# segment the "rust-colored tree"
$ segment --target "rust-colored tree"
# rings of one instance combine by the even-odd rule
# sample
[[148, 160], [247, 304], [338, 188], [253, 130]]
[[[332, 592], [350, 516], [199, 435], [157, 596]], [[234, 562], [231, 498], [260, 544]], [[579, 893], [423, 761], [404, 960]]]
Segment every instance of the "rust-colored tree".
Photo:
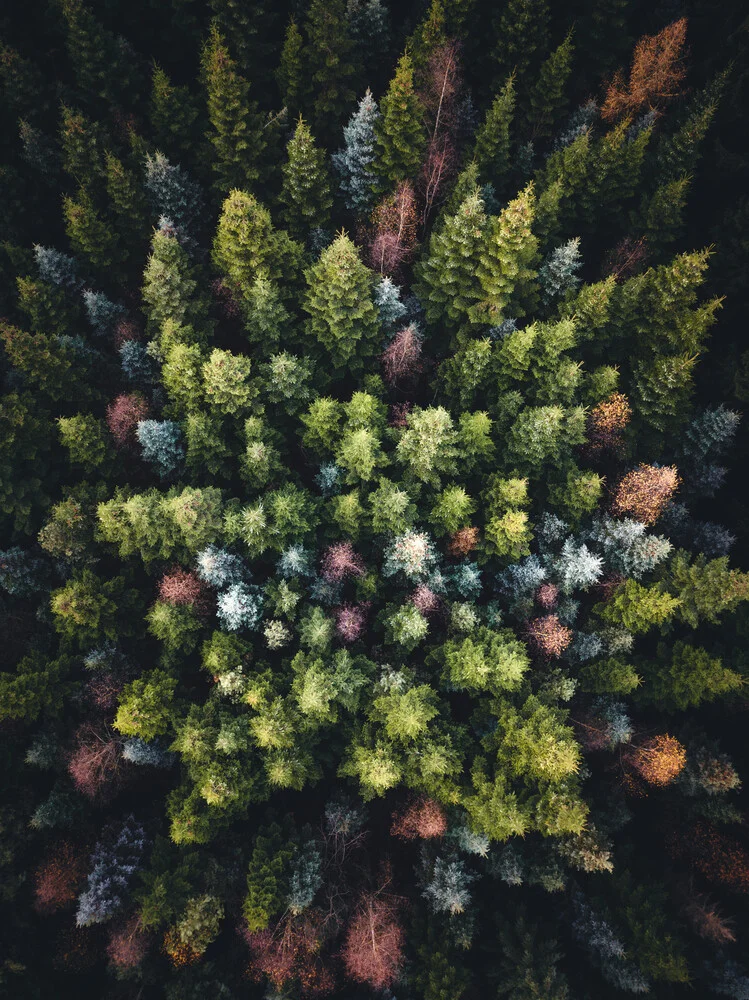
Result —
[[620, 393], [615, 393], [596, 405], [588, 414], [586, 434], [587, 440], [586, 450], [589, 455], [594, 456], [606, 451], [617, 453], [621, 451], [624, 442], [623, 433], [630, 421], [632, 412], [627, 397]]
[[244, 930], [243, 935], [250, 949], [251, 957], [248, 972], [251, 978], [257, 981], [267, 978], [276, 991], [282, 991], [287, 984], [297, 982], [302, 996], [318, 996], [331, 992], [334, 985], [333, 973], [324, 963], [321, 956], [323, 915], [318, 910], [308, 910], [299, 915], [286, 914], [274, 928], [254, 933]]
[[684, 913], [694, 930], [700, 937], [718, 944], [726, 944], [736, 941], [736, 936], [733, 930], [733, 922], [722, 914], [716, 904], [705, 894], [691, 891], [684, 906]]
[[107, 946], [107, 954], [111, 963], [119, 969], [125, 970], [137, 968], [144, 959], [149, 947], [150, 941], [148, 933], [143, 929], [139, 916], [135, 913], [123, 924], [112, 928]]
[[417, 797], [403, 809], [393, 815], [391, 827], [391, 835], [407, 840], [426, 839], [432, 839], [441, 837], [446, 833], [448, 824], [444, 808], [435, 800], [422, 795]]
[[364, 602], [360, 604], [345, 604], [336, 610], [336, 631], [343, 641], [347, 643], [355, 642], [363, 635], [366, 625], [368, 612], [370, 608], [370, 602]]
[[684, 54], [687, 26], [686, 18], [682, 18], [668, 25], [655, 35], [641, 37], [635, 48], [628, 81], [621, 69], [615, 74], [608, 87], [601, 108], [601, 116], [606, 121], [612, 122], [644, 110], [658, 110], [681, 93], [686, 71]]
[[386, 380], [392, 386], [404, 379], [411, 378], [419, 374], [422, 368], [421, 358], [422, 350], [422, 339], [415, 325], [411, 324], [397, 332], [381, 356], [381, 361]]
[[344, 946], [341, 953], [347, 975], [357, 982], [369, 985], [372, 989], [382, 990], [392, 985], [399, 973], [403, 963], [404, 932], [399, 920], [399, 900], [382, 892], [376, 893], [364, 893], [360, 899], [347, 929]]
[[526, 624], [526, 637], [531, 647], [542, 656], [551, 657], [559, 657], [571, 642], [573, 637], [573, 632], [569, 627], [563, 624], [555, 614], [550, 614], [532, 620]]
[[122, 759], [119, 741], [105, 724], [97, 725], [87, 721], [76, 731], [74, 748], [68, 760], [68, 771], [78, 791], [90, 798], [103, 797], [113, 792], [121, 769]]
[[535, 599], [539, 606], [548, 611], [554, 610], [558, 604], [559, 594], [558, 586], [550, 582], [541, 584], [536, 592]]
[[726, 834], [707, 820], [699, 820], [690, 828], [679, 826], [671, 827], [666, 837], [666, 845], [674, 857], [687, 857], [694, 868], [706, 878], [736, 892], [749, 893], [749, 853], [737, 839]]
[[625, 760], [644, 781], [653, 786], [662, 787], [671, 783], [683, 769], [686, 763], [686, 752], [682, 744], [674, 737], [667, 734], [658, 734], [642, 742], [636, 746], [627, 747], [624, 756]]
[[88, 853], [76, 848], [68, 842], [62, 842], [55, 847], [50, 856], [37, 870], [34, 877], [35, 887], [35, 906], [42, 913], [52, 913], [73, 903], [76, 899], [86, 875], [88, 860]]
[[397, 276], [412, 258], [417, 245], [417, 223], [416, 200], [412, 183], [406, 180], [399, 183], [395, 191], [383, 199], [372, 214], [372, 227], [368, 249], [369, 264], [375, 270], [384, 275]]
[[160, 600], [175, 605], [192, 605], [198, 613], [205, 613], [210, 610], [211, 602], [209, 590], [194, 571], [185, 570], [180, 567], [176, 567], [169, 572], [164, 574], [159, 582], [158, 595]]
[[108, 406], [106, 412], [106, 421], [112, 436], [117, 446], [121, 448], [130, 448], [136, 445], [136, 436], [137, 426], [140, 421], [149, 418], [149, 407], [145, 398], [139, 393], [118, 395]]
[[462, 558], [474, 550], [478, 544], [479, 540], [479, 528], [470, 526], [459, 529], [451, 535], [447, 550], [449, 555], [454, 558]]
[[611, 506], [612, 513], [616, 516], [631, 516], [646, 524], [653, 524], [661, 514], [679, 485], [679, 477], [675, 466], [660, 467], [651, 465], [642, 464], [625, 475], [614, 490]]

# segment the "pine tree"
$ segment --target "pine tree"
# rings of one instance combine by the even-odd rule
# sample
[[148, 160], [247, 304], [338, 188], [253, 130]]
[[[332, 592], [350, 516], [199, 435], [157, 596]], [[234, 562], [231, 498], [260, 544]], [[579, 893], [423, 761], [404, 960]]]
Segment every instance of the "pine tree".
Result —
[[168, 228], [161, 228], [154, 233], [149, 256], [144, 273], [143, 297], [148, 307], [147, 313], [150, 328], [155, 336], [161, 333], [169, 320], [178, 327], [191, 327], [199, 338], [212, 329], [208, 314], [208, 302], [201, 294], [196, 272], [174, 231]]
[[110, 210], [114, 218], [118, 232], [122, 233], [124, 245], [123, 252], [129, 258], [137, 254], [140, 264], [139, 254], [142, 244], [147, 240], [149, 233], [146, 214], [143, 203], [143, 191], [134, 173], [126, 168], [121, 161], [109, 153], [105, 156], [106, 170], [106, 187], [110, 205]]
[[67, 235], [75, 252], [85, 258], [94, 269], [102, 271], [108, 268], [114, 268], [125, 260], [125, 254], [119, 234], [105, 221], [95, 207], [92, 198], [85, 189], [80, 189], [76, 200], [66, 197], [63, 203]]
[[284, 206], [281, 215], [292, 237], [303, 239], [313, 228], [325, 228], [329, 220], [333, 201], [325, 154], [317, 145], [307, 125], [300, 118], [287, 148], [287, 162], [282, 168], [283, 179], [280, 200]]
[[210, 6], [217, 26], [223, 37], [230, 40], [232, 52], [237, 61], [240, 72], [247, 78], [255, 77], [261, 80], [269, 58], [274, 51], [274, 39], [279, 11], [271, 2], [256, 2], [249, 6], [238, 0], [211, 0]]
[[414, 88], [413, 68], [410, 57], [406, 52], [399, 61], [394, 75], [380, 104], [381, 117], [376, 126], [378, 152], [375, 162], [375, 169], [385, 188], [415, 175], [422, 161], [426, 149], [427, 139], [423, 118], [423, 109]]
[[480, 193], [477, 189], [461, 205], [455, 215], [447, 218], [442, 226], [432, 232], [426, 254], [415, 268], [417, 282], [415, 290], [424, 308], [427, 321], [431, 324], [448, 323], [454, 328], [468, 322], [483, 294], [476, 275], [477, 262], [488, 238], [489, 224]]
[[309, 76], [306, 63], [306, 55], [303, 37], [293, 16], [288, 24], [278, 67], [275, 74], [277, 84], [283, 105], [289, 118], [310, 111], [310, 93]]
[[250, 99], [250, 84], [239, 72], [224, 39], [214, 23], [202, 54], [202, 66], [208, 104], [208, 115], [211, 127], [210, 138], [214, 148], [213, 166], [216, 190], [222, 194], [233, 188], [247, 186], [258, 180], [261, 173], [260, 162], [266, 144], [259, 114], [255, 102]]
[[307, 13], [305, 24], [307, 39], [306, 57], [313, 101], [312, 115], [315, 134], [328, 146], [335, 141], [343, 118], [355, 97], [353, 88], [355, 71], [352, 61], [353, 45], [347, 21], [345, 0], [311, 0]]
[[166, 156], [180, 159], [187, 156], [194, 147], [196, 138], [196, 128], [199, 115], [198, 108], [187, 86], [174, 85], [167, 74], [158, 64], [153, 67], [151, 92], [149, 106], [149, 119], [157, 148]]
[[499, 325], [506, 316], [521, 317], [533, 309], [537, 295], [535, 283], [538, 241], [532, 231], [535, 195], [531, 184], [517, 198], [510, 202], [500, 215], [491, 221], [487, 238], [476, 263], [476, 273], [483, 294], [482, 299], [472, 310], [472, 317], [477, 322], [484, 322], [493, 326]]
[[332, 161], [340, 180], [340, 189], [343, 194], [346, 207], [357, 212], [365, 211], [373, 205], [376, 176], [374, 168], [377, 124], [380, 118], [378, 106], [368, 89], [343, 131], [345, 147], [333, 154]]
[[117, 104], [137, 97], [142, 84], [139, 61], [129, 44], [122, 36], [116, 36], [102, 26], [80, 0], [61, 0], [60, 6], [67, 25], [66, 41], [69, 56], [81, 91], [101, 98], [108, 102]]
[[510, 132], [513, 121], [515, 106], [515, 77], [511, 74], [495, 97], [487, 113], [484, 121], [476, 133], [473, 156], [481, 174], [501, 194], [506, 188], [508, 173], [510, 169], [510, 153], [511, 141]]
[[510, 73], [516, 72], [516, 83], [521, 96], [526, 92], [532, 72], [535, 68], [541, 54], [546, 52], [548, 45], [550, 12], [547, 0], [510, 0], [497, 19], [495, 33], [496, 42], [492, 55], [497, 80], [505, 80]]
[[104, 176], [104, 160], [105, 142], [101, 127], [79, 112], [63, 104], [61, 110], [60, 142], [62, 149], [62, 158], [63, 168], [77, 185], [91, 191], [95, 190], [100, 186]]
[[308, 315], [307, 335], [325, 351], [335, 369], [358, 370], [366, 357], [373, 357], [377, 350], [377, 338], [380, 331], [379, 314], [373, 300], [374, 276], [360, 260], [357, 249], [343, 231], [306, 273], [308, 289], [303, 306]]
[[567, 104], [566, 88], [572, 67], [573, 48], [571, 32], [542, 64], [536, 81], [530, 91], [528, 100], [529, 106], [529, 122], [534, 140], [548, 138], [554, 133], [559, 119]]
[[241, 298], [250, 301], [257, 295], [256, 281], [260, 278], [279, 284], [279, 291], [283, 297], [291, 296], [297, 284], [301, 267], [302, 247], [290, 238], [286, 232], [274, 229], [269, 211], [250, 194], [238, 190], [231, 192], [224, 202], [213, 244], [212, 257], [214, 265], [229, 278], [232, 288], [237, 290]]

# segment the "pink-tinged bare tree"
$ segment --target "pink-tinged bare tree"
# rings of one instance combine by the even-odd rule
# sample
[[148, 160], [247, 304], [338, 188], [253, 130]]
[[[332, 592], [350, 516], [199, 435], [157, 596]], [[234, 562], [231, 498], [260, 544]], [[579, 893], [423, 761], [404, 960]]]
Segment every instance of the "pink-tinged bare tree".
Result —
[[381, 361], [386, 379], [390, 385], [395, 385], [399, 380], [415, 376], [421, 371], [422, 339], [415, 325], [411, 324], [397, 332], [393, 339], [382, 354]]
[[140, 421], [149, 418], [149, 407], [145, 398], [139, 393], [118, 395], [108, 406], [106, 412], [106, 421], [111, 434], [117, 446], [121, 448], [130, 448], [136, 445], [136, 436], [137, 426]]
[[399, 183], [394, 193], [385, 197], [372, 213], [372, 230], [369, 243], [368, 253], [370, 267], [384, 275], [396, 276], [411, 259], [417, 246], [417, 222], [416, 199], [413, 187], [410, 181], [406, 180]]
[[87, 851], [78, 849], [68, 842], [62, 842], [55, 847], [48, 858], [37, 870], [34, 877], [35, 887], [35, 906], [41, 913], [51, 913], [73, 903], [77, 897], [86, 875], [89, 860]]
[[370, 602], [364, 602], [358, 605], [350, 604], [345, 604], [336, 610], [336, 631], [340, 638], [347, 643], [355, 642], [362, 636], [365, 630], [368, 612], [371, 606]]
[[394, 814], [390, 833], [405, 840], [426, 839], [433, 839], [441, 837], [446, 833], [448, 824], [444, 808], [436, 801], [423, 795], [417, 797], [412, 801], [401, 811]]
[[365, 892], [360, 898], [347, 930], [341, 955], [347, 975], [352, 979], [378, 990], [384, 989], [392, 985], [400, 972], [403, 962], [404, 932], [399, 919], [399, 900], [382, 892], [376, 893]]
[[326, 580], [340, 582], [350, 576], [362, 576], [366, 570], [362, 557], [354, 549], [352, 544], [347, 541], [329, 545], [324, 554], [321, 561], [321, 573]]
[[150, 944], [150, 935], [143, 929], [139, 916], [135, 914], [125, 923], [111, 929], [107, 948], [107, 955], [114, 966], [124, 970], [137, 968], [145, 958]]
[[106, 724], [96, 725], [87, 721], [76, 731], [75, 746], [68, 760], [68, 771], [75, 784], [78, 791], [92, 799], [112, 791], [121, 769], [122, 759], [119, 741]]

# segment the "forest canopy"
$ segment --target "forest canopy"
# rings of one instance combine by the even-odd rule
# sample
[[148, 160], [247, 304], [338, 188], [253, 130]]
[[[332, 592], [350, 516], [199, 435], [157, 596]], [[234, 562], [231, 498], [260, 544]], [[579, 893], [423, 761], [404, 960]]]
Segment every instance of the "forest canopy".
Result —
[[0, 12], [0, 219], [0, 731], [3, 769], [0, 808], [0, 995], [16, 998], [94, 996], [114, 1000], [338, 997], [425, 1000], [749, 997], [749, 844], [746, 803], [749, 636], [749, 515], [742, 478], [749, 379], [747, 259], [747, 25], [740, 4], [479, 0], [132, 1], [32, 0]]

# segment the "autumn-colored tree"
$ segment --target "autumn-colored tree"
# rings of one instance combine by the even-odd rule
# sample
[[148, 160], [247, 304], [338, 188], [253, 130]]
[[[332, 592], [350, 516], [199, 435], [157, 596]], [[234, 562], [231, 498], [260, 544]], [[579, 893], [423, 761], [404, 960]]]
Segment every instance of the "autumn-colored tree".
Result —
[[336, 632], [344, 643], [351, 643], [356, 641], [364, 634], [369, 606], [366, 602], [358, 605], [345, 604], [336, 610]]
[[666, 841], [669, 850], [675, 857], [687, 857], [696, 870], [709, 880], [741, 893], [749, 893], [749, 852], [736, 838], [725, 833], [708, 820], [700, 819], [690, 827], [674, 827], [669, 830]]
[[631, 516], [646, 524], [652, 524], [658, 519], [679, 485], [679, 477], [675, 466], [661, 467], [643, 464], [625, 475], [615, 488], [611, 505], [612, 513], [620, 517]]
[[173, 605], [192, 605], [199, 612], [206, 612], [210, 605], [207, 588], [194, 571], [189, 571], [176, 567], [170, 572], [164, 574], [159, 582], [158, 595], [160, 600]]
[[350, 576], [361, 576], [365, 570], [362, 558], [355, 551], [352, 544], [347, 541], [331, 544], [324, 553], [321, 563], [321, 572], [326, 579], [332, 581], [341, 581]]
[[686, 752], [683, 746], [676, 738], [666, 734], [658, 734], [626, 750], [625, 759], [647, 783], [659, 787], [669, 784], [680, 774], [686, 763]]
[[597, 455], [604, 451], [616, 453], [620, 451], [623, 445], [623, 433], [629, 423], [632, 411], [626, 396], [620, 393], [613, 394], [595, 406], [588, 415], [586, 433], [587, 440], [586, 451], [591, 455]]
[[142, 962], [148, 951], [150, 940], [148, 933], [143, 929], [139, 915], [134, 913], [124, 924], [113, 927], [110, 933], [106, 951], [110, 961], [117, 969], [128, 970], [137, 968]]
[[49, 858], [37, 869], [34, 879], [35, 885], [36, 906], [41, 912], [50, 913], [73, 903], [76, 899], [86, 876], [88, 860], [86, 854], [68, 842], [64, 842], [56, 846]]
[[150, 412], [149, 404], [143, 395], [139, 393], [118, 395], [107, 407], [106, 416], [107, 425], [117, 446], [121, 448], [135, 448], [137, 444], [137, 428], [140, 421], [148, 419]]
[[615, 74], [608, 87], [600, 112], [605, 121], [614, 121], [645, 109], [658, 110], [681, 93], [681, 88], [686, 72], [683, 58], [687, 27], [687, 18], [682, 18], [668, 25], [655, 35], [641, 37], [635, 48], [628, 82], [621, 69]]
[[413, 185], [407, 180], [399, 183], [394, 192], [384, 198], [372, 213], [372, 228], [370, 237], [368, 254], [370, 266], [384, 275], [395, 276], [411, 261], [417, 245], [417, 224], [416, 201]]
[[604, 256], [603, 270], [604, 276], [612, 275], [617, 282], [622, 282], [641, 271], [648, 259], [647, 243], [645, 237], [637, 239], [628, 236], [624, 238]]
[[393, 815], [390, 834], [406, 840], [425, 839], [432, 839], [442, 837], [447, 831], [447, 818], [444, 808], [436, 801], [425, 796], [419, 796], [414, 799], [403, 809]]
[[323, 995], [331, 991], [334, 983], [332, 971], [324, 964], [320, 954], [322, 939], [322, 915], [319, 911], [308, 909], [299, 915], [286, 914], [274, 928], [257, 932], [242, 931], [244, 938], [250, 949], [251, 955], [249, 969], [250, 976], [257, 981], [266, 976], [276, 990], [280, 991], [285, 985], [294, 980], [298, 982], [304, 995]]
[[122, 760], [120, 743], [107, 727], [86, 722], [78, 729], [75, 739], [75, 747], [68, 760], [68, 771], [78, 791], [91, 799], [106, 793], [110, 793], [119, 773]]
[[684, 906], [684, 913], [695, 931], [700, 937], [720, 945], [731, 943], [737, 939], [733, 928], [733, 921], [723, 916], [719, 908], [706, 894], [692, 891], [689, 896]]
[[457, 530], [450, 538], [448, 545], [448, 554], [454, 558], [459, 558], [467, 555], [477, 547], [479, 540], [479, 529], [476, 527], [465, 527]]
[[342, 954], [345, 970], [349, 977], [374, 989], [383, 990], [393, 984], [403, 964], [404, 932], [399, 920], [397, 900], [382, 893], [365, 893], [361, 896], [352, 919], [347, 929]]
[[398, 331], [381, 356], [382, 365], [387, 382], [392, 385], [396, 384], [400, 380], [411, 377], [419, 373], [421, 369], [422, 339], [414, 323]]
[[526, 636], [531, 646], [542, 656], [559, 657], [569, 645], [573, 637], [573, 632], [569, 627], [563, 624], [555, 614], [550, 614], [534, 619], [526, 625]]

